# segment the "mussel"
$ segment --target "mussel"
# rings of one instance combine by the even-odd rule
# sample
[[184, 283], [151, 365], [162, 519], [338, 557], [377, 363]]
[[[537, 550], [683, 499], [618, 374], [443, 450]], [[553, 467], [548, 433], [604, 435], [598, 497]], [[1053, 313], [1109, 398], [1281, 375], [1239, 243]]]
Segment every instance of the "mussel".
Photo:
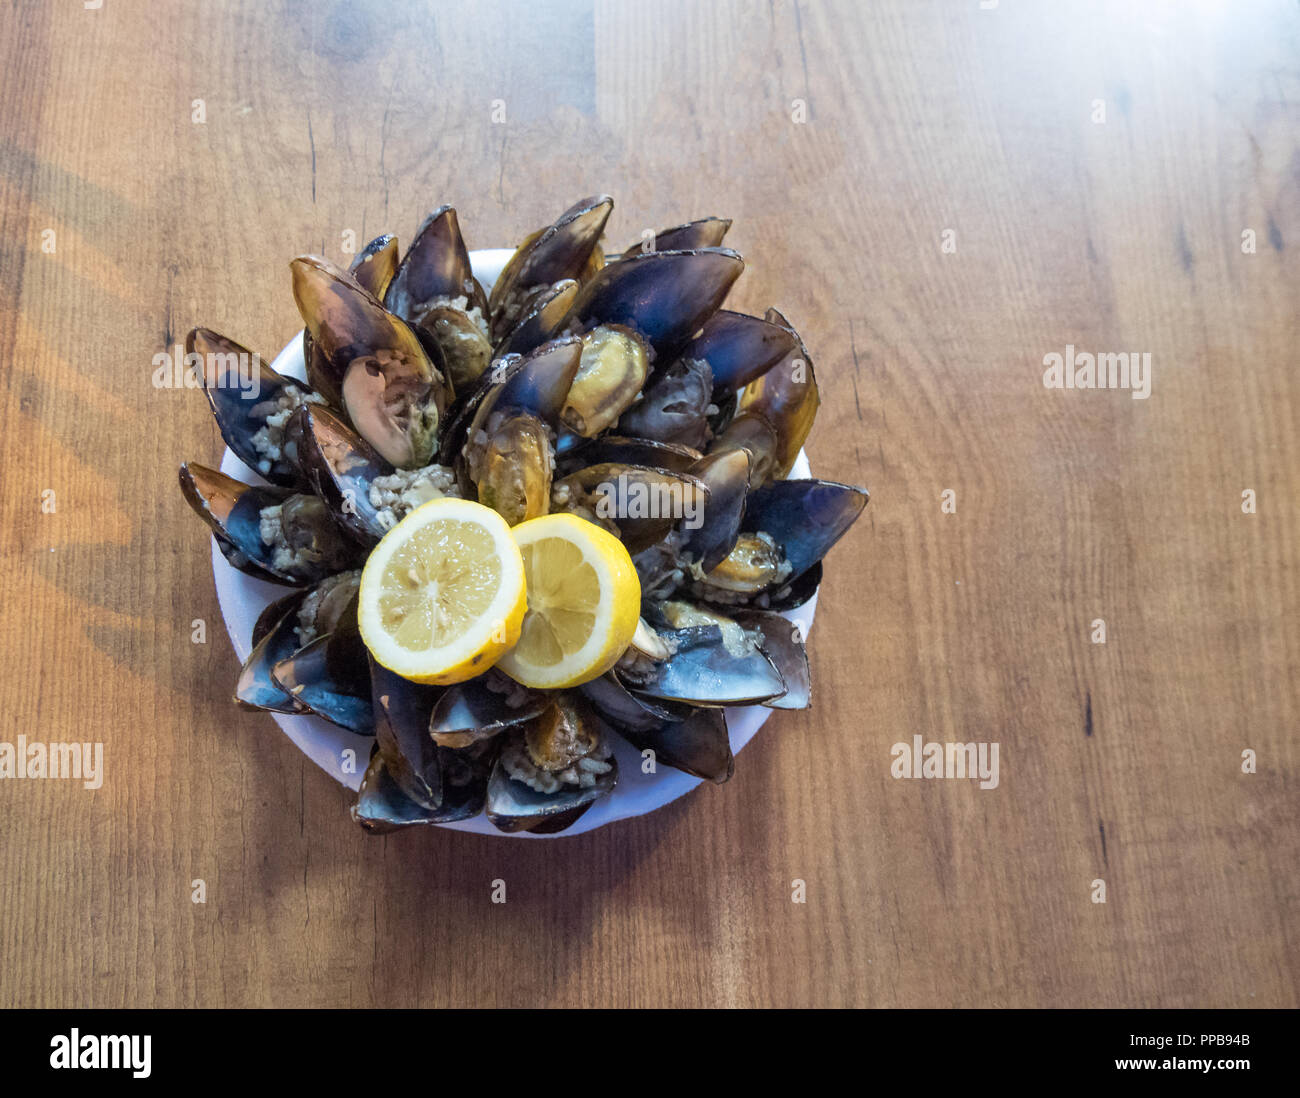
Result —
[[467, 393], [493, 358], [487, 315], [487, 298], [472, 272], [468, 251], [462, 238], [455, 209], [443, 205], [423, 222], [384, 296], [384, 305], [416, 330], [426, 343], [435, 345], [453, 392]]
[[775, 365], [748, 383], [739, 394], [734, 417], [712, 445], [712, 452], [740, 448], [748, 450], [751, 456], [751, 483], [755, 487], [787, 477], [810, 431], [820, 403], [820, 398], [812, 363], [802, 344], [782, 316], [773, 309], [766, 314], [771, 324], [788, 331], [796, 346]]
[[428, 465], [435, 451], [441, 419], [451, 396], [443, 376], [412, 329], [359, 284], [355, 278], [318, 256], [300, 256], [291, 263], [295, 299], [315, 348], [322, 354], [328, 381], [356, 431], [390, 463], [403, 469]]
[[526, 830], [547, 834], [567, 828], [615, 787], [618, 767], [608, 737], [590, 706], [579, 694], [561, 691], [538, 717], [506, 733], [488, 784], [486, 810], [489, 819], [498, 829], [509, 832]]
[[648, 229], [643, 239], [628, 247], [621, 257], [625, 259], [651, 251], [688, 250], [719, 246], [732, 223], [730, 219], [707, 217], [649, 235]]
[[225, 558], [235, 567], [262, 580], [293, 586], [305, 586], [353, 565], [358, 549], [339, 530], [321, 498], [276, 487], [248, 485], [199, 463], [186, 463], [180, 467], [180, 483], [184, 496], [198, 515], [209, 525]]
[[248, 468], [279, 487], [299, 487], [302, 481], [296, 454], [285, 438], [285, 423], [298, 407], [324, 400], [302, 384], [279, 374], [241, 345], [207, 328], [194, 328], [185, 339], [186, 354], [198, 356], [202, 364], [199, 375], [224, 441]]
[[553, 447], [554, 427], [580, 361], [583, 342], [571, 337], [544, 344], [525, 357], [504, 361], [492, 367], [492, 374], [501, 374], [480, 398], [468, 427], [463, 454], [467, 475], [477, 489], [478, 500], [497, 511], [512, 525], [548, 513], [555, 456]]
[[552, 292], [559, 283], [568, 281], [583, 282], [599, 269], [603, 261], [597, 245], [613, 206], [613, 200], [605, 195], [596, 195], [574, 204], [550, 225], [527, 238], [507, 263], [493, 287], [489, 301], [491, 328], [498, 341], [508, 336], [541, 298]]
[[603, 267], [580, 289], [572, 309], [573, 320], [585, 328], [613, 324], [629, 327], [642, 335], [659, 355], [668, 355], [681, 347], [719, 307], [745, 266], [741, 256], [727, 248], [714, 247], [679, 251], [656, 251], [635, 255]]

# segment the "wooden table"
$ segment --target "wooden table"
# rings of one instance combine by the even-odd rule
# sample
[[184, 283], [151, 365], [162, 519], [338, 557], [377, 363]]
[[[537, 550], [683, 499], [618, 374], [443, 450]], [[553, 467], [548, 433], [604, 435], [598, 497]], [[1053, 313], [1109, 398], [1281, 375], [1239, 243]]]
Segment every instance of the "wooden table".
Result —
[[[8, 4], [0, 18], [0, 399], [2, 408], [0, 739], [102, 741], [104, 782], [0, 781], [0, 1005], [445, 1005], [1296, 1006], [1300, 981], [1298, 419], [1296, 292], [1300, 234], [1300, 12], [1293, 3], [693, 3], [407, 4], [255, 1], [197, 4]], [[590, 835], [546, 844], [441, 832], [369, 838], [348, 820], [349, 794], [302, 756], [269, 719], [229, 704], [236, 666], [215, 600], [207, 539], [174, 485], [181, 460], [217, 461], [222, 449], [200, 394], [153, 387], [153, 357], [205, 323], [271, 355], [298, 327], [286, 262], [390, 229], [406, 237], [432, 206], [454, 202], [472, 248], [513, 243], [583, 194], [615, 194], [610, 244], [708, 213], [736, 219], [729, 241], [750, 263], [729, 303], [752, 312], [777, 303], [811, 344], [824, 401], [809, 451], [818, 475], [870, 486], [868, 513], [832, 555], [811, 642], [815, 708], [775, 715], [741, 756], [734, 781]], [[892, 778], [892, 745], [996, 741], [1000, 784]], [[1077, 352], [1150, 354], [1150, 394], [1044, 387], [1046, 358]]]

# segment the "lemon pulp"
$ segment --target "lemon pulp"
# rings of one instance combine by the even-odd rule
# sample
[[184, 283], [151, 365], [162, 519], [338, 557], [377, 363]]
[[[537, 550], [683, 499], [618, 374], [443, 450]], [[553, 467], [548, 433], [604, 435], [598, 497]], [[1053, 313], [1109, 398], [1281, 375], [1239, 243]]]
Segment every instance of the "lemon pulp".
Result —
[[404, 648], [415, 652], [444, 647], [489, 608], [500, 585], [502, 572], [491, 535], [483, 528], [455, 520], [436, 520], [418, 529], [393, 553], [382, 574], [379, 607], [383, 624], [392, 639]]

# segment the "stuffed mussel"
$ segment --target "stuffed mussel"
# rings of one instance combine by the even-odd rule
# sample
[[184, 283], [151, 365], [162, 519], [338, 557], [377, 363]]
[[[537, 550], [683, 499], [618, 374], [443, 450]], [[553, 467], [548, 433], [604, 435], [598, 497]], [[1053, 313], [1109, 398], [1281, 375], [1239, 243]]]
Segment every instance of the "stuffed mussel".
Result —
[[[866, 490], [825, 480], [788, 478], [821, 402], [812, 363], [796, 328], [775, 308], [758, 317], [721, 308], [745, 261], [722, 243], [731, 221], [709, 217], [661, 231], [617, 252], [604, 244], [612, 198], [586, 197], [525, 238], [490, 289], [476, 280], [454, 208], [442, 205], [424, 220], [404, 254], [389, 234], [369, 243], [346, 269], [318, 256], [300, 255], [290, 265], [292, 291], [303, 321], [304, 382], [260, 366], [254, 400], [229, 372], [250, 353], [227, 336], [196, 327], [186, 345], [226, 445], [254, 475], [250, 485], [193, 461], [180, 467], [181, 490], [233, 567], [285, 589], [262, 613], [233, 691], [240, 707], [319, 717], [374, 741], [352, 818], [374, 834], [484, 815], [501, 832], [557, 833], [571, 826], [617, 787], [617, 738], [659, 763], [712, 782], [728, 781], [734, 769], [725, 711], [732, 707], [806, 708], [812, 700], [804, 638], [784, 613], [813, 597], [826, 555], [863, 511]], [[518, 673], [515, 645], [566, 644], [514, 617], [488, 658], [441, 677], [396, 672], [367, 634], [369, 570], [411, 518], [451, 499], [482, 505], [512, 536], [536, 519], [561, 515], [618, 542], [635, 595], [624, 639], [578, 680], [544, 687]], [[563, 573], [542, 577], [523, 555], [529, 612], [587, 564], [579, 555]], [[428, 593], [442, 580], [400, 556], [384, 575]], [[384, 604], [398, 629], [453, 628], [444, 621], [399, 620], [415, 603], [398, 589]]]

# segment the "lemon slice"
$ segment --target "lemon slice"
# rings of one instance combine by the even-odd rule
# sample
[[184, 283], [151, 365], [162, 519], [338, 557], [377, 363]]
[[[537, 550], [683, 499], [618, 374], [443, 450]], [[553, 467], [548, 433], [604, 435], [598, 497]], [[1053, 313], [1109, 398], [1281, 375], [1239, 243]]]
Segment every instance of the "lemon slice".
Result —
[[382, 538], [365, 563], [359, 592], [358, 619], [363, 640], [376, 660], [394, 673], [421, 683], [448, 684], [472, 678], [493, 665], [517, 640], [526, 607], [524, 571], [520, 552], [505, 521], [496, 512], [475, 502], [441, 497], [417, 507]]
[[527, 581], [527, 608], [518, 642], [498, 663], [498, 668], [525, 686], [542, 689], [568, 688], [595, 679], [611, 668], [631, 642], [639, 621], [641, 592], [639, 580], [627, 550], [617, 538], [601, 528], [572, 514], [557, 513], [530, 520], [513, 527], [512, 532], [522, 554]]

